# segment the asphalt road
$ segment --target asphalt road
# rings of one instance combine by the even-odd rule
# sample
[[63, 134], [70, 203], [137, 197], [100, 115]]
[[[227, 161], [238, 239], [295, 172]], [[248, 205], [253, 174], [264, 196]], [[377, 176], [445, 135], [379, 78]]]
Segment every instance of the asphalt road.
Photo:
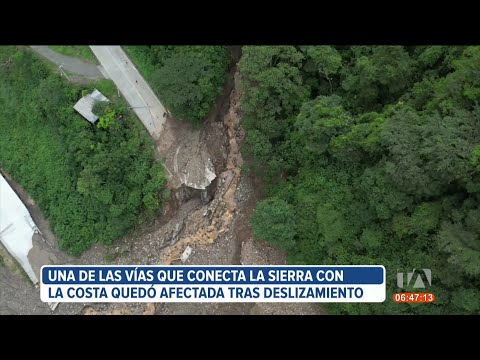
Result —
[[116, 85], [154, 139], [158, 139], [165, 123], [166, 110], [125, 53], [120, 46], [89, 46], [92, 50], [111, 80], [113, 80]]
[[99, 69], [97, 65], [89, 63], [77, 58], [63, 55], [56, 52], [52, 50], [47, 46], [30, 46], [33, 50], [45, 58], [59, 66], [62, 65], [63, 69], [71, 73], [83, 76], [89, 79], [100, 79], [104, 78], [104, 76]]

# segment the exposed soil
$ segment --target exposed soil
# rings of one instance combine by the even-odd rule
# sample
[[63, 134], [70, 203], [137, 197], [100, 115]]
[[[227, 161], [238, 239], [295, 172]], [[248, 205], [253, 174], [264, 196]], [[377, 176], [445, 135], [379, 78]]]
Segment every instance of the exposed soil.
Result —
[[145, 305], [143, 312], [140, 312], [130, 309], [127, 304], [118, 304], [115, 306], [111, 306], [107, 308], [100, 306], [96, 308], [89, 305], [84, 307], [81, 312], [82, 315], [155, 315], [155, 310], [156, 308], [154, 303], [149, 303]]
[[12, 273], [6, 266], [0, 266], [0, 315], [19, 314], [17, 315], [32, 314], [50, 314], [51, 311], [47, 304], [41, 302], [39, 289], [32, 284], [29, 279], [21, 275]]

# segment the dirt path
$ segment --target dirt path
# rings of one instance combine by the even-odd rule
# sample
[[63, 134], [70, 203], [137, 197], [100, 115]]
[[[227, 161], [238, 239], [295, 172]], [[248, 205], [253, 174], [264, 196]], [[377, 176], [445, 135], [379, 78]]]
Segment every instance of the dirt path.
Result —
[[92, 80], [101, 79], [105, 78], [97, 65], [89, 63], [80, 59], [60, 54], [54, 51], [47, 46], [30, 46], [34, 51], [43, 57], [59, 66], [62, 66], [64, 70], [71, 73], [85, 77]]

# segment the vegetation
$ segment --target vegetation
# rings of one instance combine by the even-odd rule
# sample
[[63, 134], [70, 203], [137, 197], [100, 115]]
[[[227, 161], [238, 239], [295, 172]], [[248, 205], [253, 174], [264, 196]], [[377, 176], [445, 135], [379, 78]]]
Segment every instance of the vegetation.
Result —
[[0, 243], [0, 267], [4, 266], [5, 267], [13, 274], [23, 277], [28, 280], [29, 278], [28, 274], [25, 272], [21, 266], [16, 260], [9, 252], [1, 242]]
[[126, 50], [168, 110], [177, 118], [197, 124], [205, 119], [214, 104], [215, 100], [222, 90], [226, 78], [229, 62], [229, 57], [227, 49], [221, 46], [126, 46]]
[[[409, 47], [395, 46], [363, 46], [341, 47], [245, 46], [239, 66], [243, 86], [242, 104], [246, 137], [243, 153], [248, 162], [247, 170], [263, 179], [268, 198], [258, 203], [251, 220], [254, 236], [287, 249], [290, 264], [384, 264], [387, 270], [387, 300], [381, 304], [327, 304], [327, 310], [333, 313], [367, 314], [422, 313], [480, 313], [480, 149], [480, 47], [428, 46]], [[389, 298], [397, 289], [395, 281], [397, 269], [431, 268], [433, 276], [432, 290], [437, 298], [433, 305], [394, 304]]]
[[102, 94], [108, 98], [115, 98], [117, 97], [119, 93], [113, 81], [111, 80], [103, 79], [102, 79], [94, 81], [87, 89], [85, 89], [86, 92], [90, 92], [94, 89], [96, 89], [102, 93]]
[[161, 164], [154, 163], [152, 142], [140, 124], [127, 109], [119, 98], [111, 97], [109, 107], [110, 118], [93, 126], [74, 110], [73, 106], [87, 89], [68, 83], [47, 68], [34, 54], [11, 47], [0, 47], [0, 127], [0, 163], [29, 193], [49, 220], [53, 230], [59, 239], [60, 247], [76, 256], [96, 242], [110, 243], [122, 235], [138, 221], [140, 215], [147, 213], [153, 214], [160, 206], [165, 194], [164, 190], [165, 180]]
[[252, 219], [252, 227], [256, 236], [272, 243], [286, 250], [292, 250], [295, 244], [294, 239], [296, 232], [294, 218], [292, 213], [293, 209], [286, 201], [275, 198], [270, 198], [258, 203], [255, 214]]
[[71, 45], [69, 46], [48, 46], [54, 51], [64, 55], [69, 56], [80, 58], [88, 62], [92, 63], [96, 63], [97, 61], [94, 55], [88, 46], [83, 46], [79, 45], [75, 46]]
[[124, 109], [121, 103], [117, 103], [103, 102], [98, 102], [93, 105], [92, 111], [95, 115], [99, 116], [96, 126], [99, 128], [106, 129], [113, 125], [114, 123], [123, 119]]

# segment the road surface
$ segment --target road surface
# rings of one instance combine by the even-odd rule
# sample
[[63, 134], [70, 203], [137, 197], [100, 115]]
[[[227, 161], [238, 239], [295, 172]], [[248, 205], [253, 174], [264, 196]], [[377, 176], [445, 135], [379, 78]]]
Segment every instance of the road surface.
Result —
[[63, 55], [56, 52], [52, 50], [47, 46], [31, 46], [32, 49], [43, 57], [59, 66], [62, 65], [62, 68], [68, 72], [75, 74], [80, 75], [89, 79], [103, 79], [104, 75], [102, 74], [97, 65], [89, 63], [77, 58]]
[[125, 98], [154, 139], [158, 139], [165, 123], [166, 110], [130, 60], [120, 46], [90, 46], [90, 47], [108, 75], [114, 82]]

